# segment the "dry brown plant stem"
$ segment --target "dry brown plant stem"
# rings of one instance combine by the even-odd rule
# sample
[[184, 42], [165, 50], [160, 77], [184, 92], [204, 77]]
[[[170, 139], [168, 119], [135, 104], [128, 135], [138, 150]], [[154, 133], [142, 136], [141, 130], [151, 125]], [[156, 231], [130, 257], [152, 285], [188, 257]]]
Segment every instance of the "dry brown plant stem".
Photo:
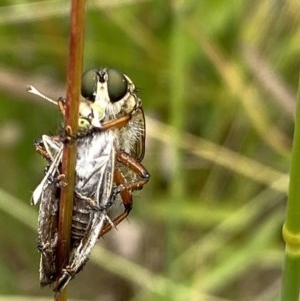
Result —
[[[67, 75], [67, 93], [65, 113], [65, 126], [66, 134], [70, 137], [78, 132], [78, 126], [79, 103], [83, 57], [83, 52], [85, 20], [85, 0], [71, 0], [70, 28], [69, 57]], [[73, 199], [75, 176], [76, 150], [76, 144], [72, 139], [64, 145], [62, 164], [62, 172], [65, 176], [66, 187], [62, 187], [59, 208], [58, 237], [57, 256], [57, 271], [60, 271], [59, 276], [69, 259], [70, 247], [70, 236], [72, 220]], [[54, 301], [63, 301], [67, 300], [67, 292], [65, 288], [63, 292], [55, 297]]]

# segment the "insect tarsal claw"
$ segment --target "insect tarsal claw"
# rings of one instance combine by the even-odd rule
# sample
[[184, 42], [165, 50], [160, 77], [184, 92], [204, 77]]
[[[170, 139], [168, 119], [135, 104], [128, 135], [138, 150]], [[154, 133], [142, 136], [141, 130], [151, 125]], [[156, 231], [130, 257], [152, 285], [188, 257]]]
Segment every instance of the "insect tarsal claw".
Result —
[[67, 186], [68, 184], [65, 180], [65, 175], [63, 174], [61, 174], [57, 176], [55, 180], [56, 182], [56, 186], [59, 188], [63, 188]]

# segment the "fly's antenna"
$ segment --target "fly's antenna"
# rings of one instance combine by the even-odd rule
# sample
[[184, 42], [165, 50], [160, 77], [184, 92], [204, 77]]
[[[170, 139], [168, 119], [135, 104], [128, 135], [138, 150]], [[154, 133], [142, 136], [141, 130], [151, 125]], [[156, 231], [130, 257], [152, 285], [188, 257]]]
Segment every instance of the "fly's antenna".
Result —
[[28, 85], [26, 88], [27, 92], [29, 92], [30, 93], [38, 96], [53, 104], [58, 105], [58, 102], [50, 98], [43, 94], [33, 86], [32, 85]]

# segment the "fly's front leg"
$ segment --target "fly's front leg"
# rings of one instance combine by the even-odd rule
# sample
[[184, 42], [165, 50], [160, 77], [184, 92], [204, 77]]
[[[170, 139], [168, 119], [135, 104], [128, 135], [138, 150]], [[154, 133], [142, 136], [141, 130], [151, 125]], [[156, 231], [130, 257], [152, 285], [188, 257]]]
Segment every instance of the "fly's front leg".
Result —
[[63, 97], [59, 97], [57, 101], [58, 107], [62, 115], [65, 116], [65, 105], [66, 99]]
[[[75, 139], [78, 138], [83, 138], [87, 136], [88, 136], [95, 131], [102, 132], [112, 128], [116, 128], [120, 129], [127, 125], [131, 118], [131, 116], [127, 115], [125, 116], [104, 122], [98, 125], [99, 121], [97, 118], [97, 124], [93, 124], [93, 119], [89, 121], [86, 121], [86, 118], [79, 118], [82, 122], [79, 127], [81, 127], [82, 131], [78, 133], [75, 137]], [[92, 125], [92, 129], [88, 127]], [[87, 124], [84, 123], [88, 122], [87, 123]]]
[[[61, 140], [64, 143], [68, 143], [75, 139], [76, 141], [76, 133], [74, 136], [72, 128], [70, 126], [66, 126], [64, 130], [64, 134], [62, 135]], [[58, 107], [62, 115], [65, 117], [66, 99], [63, 97], [59, 97], [57, 101]]]
[[[106, 130], [114, 127], [120, 129], [127, 125], [131, 119], [141, 113], [141, 109], [136, 109], [131, 112], [131, 113], [121, 117], [107, 121], [103, 122], [101, 126], [102, 131], [103, 130]], [[143, 117], [143, 112], [142, 115]]]
[[121, 128], [127, 125], [131, 118], [131, 116], [129, 115], [127, 115], [125, 116], [111, 120], [107, 121], [102, 123], [101, 128], [101, 130], [106, 130], [115, 127], [120, 129]]

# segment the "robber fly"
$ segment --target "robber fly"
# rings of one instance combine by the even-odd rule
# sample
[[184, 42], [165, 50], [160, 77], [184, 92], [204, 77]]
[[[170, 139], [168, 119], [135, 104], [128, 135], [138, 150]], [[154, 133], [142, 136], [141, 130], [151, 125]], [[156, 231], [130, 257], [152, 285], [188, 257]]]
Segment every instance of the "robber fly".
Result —
[[[37, 150], [48, 162], [48, 166], [45, 176], [32, 194], [32, 202], [35, 206], [40, 200], [38, 227], [38, 248], [41, 253], [40, 272], [40, 282], [42, 286], [51, 284], [56, 292], [60, 292], [76, 274], [81, 270], [88, 259], [90, 253], [98, 238], [104, 234], [127, 217], [132, 207], [132, 191], [140, 189], [149, 181], [149, 174], [141, 163], [145, 150], [145, 121], [141, 101], [136, 94], [135, 86], [126, 75], [114, 69], [92, 69], [85, 72], [82, 78], [82, 98], [79, 108], [79, 133], [75, 138], [77, 145], [77, 154], [75, 172], [75, 185], [71, 237], [72, 254], [68, 263], [59, 276], [55, 264], [56, 259], [58, 204], [62, 182], [61, 165], [64, 142], [62, 137], [44, 135], [35, 144]], [[117, 198], [121, 198], [126, 210], [111, 221], [106, 212]], [[63, 115], [64, 113], [64, 99], [59, 99], [57, 103]], [[38, 94], [40, 93], [31, 86], [29, 92]]]

